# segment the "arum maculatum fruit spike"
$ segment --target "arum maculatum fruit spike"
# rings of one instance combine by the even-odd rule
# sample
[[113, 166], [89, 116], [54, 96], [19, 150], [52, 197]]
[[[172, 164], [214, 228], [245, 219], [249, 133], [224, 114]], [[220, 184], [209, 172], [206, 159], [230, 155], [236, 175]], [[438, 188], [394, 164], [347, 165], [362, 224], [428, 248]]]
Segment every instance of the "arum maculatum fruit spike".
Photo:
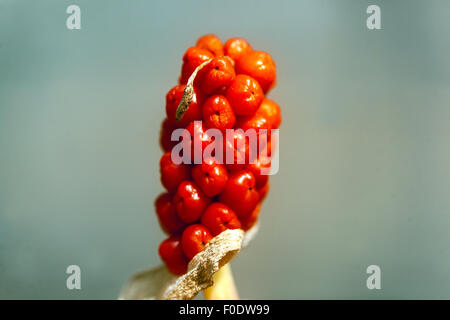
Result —
[[[261, 169], [270, 165], [270, 138], [263, 153], [258, 147], [256, 163], [251, 161], [248, 137], [235, 130], [253, 129], [259, 134], [266, 134], [272, 129], [278, 129], [281, 123], [281, 109], [275, 101], [268, 99], [267, 95], [276, 83], [276, 70], [274, 61], [267, 52], [257, 51], [243, 38], [230, 38], [224, 45], [217, 36], [210, 34], [201, 37], [193, 47], [188, 48], [184, 55], [178, 84], [170, 90], [166, 97], [166, 109], [167, 117], [161, 125], [160, 143], [164, 153], [160, 162], [161, 182], [166, 191], [155, 200], [156, 213], [162, 229], [168, 236], [159, 247], [159, 255], [171, 273], [178, 276], [185, 275], [195, 257], [209, 248], [207, 244], [228, 230], [250, 232], [257, 223], [262, 206], [269, 189], [269, 176], [260, 175]], [[178, 128], [186, 128], [193, 139], [200, 136], [201, 144], [192, 143], [192, 156], [198, 147], [203, 151], [215, 140], [208, 135], [208, 129], [217, 129], [224, 134], [227, 129], [234, 129], [236, 133], [223, 139], [224, 151], [231, 150], [231, 163], [224, 156], [220, 162], [215, 154], [195, 164], [187, 163], [176, 164], [171, 158], [171, 151], [178, 142], [171, 141], [172, 131]]]

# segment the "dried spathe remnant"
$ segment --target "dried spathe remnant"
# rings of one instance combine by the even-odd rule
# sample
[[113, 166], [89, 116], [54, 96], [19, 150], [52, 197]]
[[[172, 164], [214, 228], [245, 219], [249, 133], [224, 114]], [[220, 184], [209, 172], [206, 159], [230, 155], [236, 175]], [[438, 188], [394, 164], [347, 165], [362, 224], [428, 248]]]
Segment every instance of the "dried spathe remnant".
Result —
[[256, 230], [250, 230], [246, 233], [239, 229], [227, 230], [215, 237], [205, 246], [204, 250], [195, 256], [189, 263], [187, 273], [178, 277], [169, 272], [165, 266], [161, 266], [157, 268], [140, 272], [134, 275], [125, 287], [118, 299], [156, 299], [183, 300], [192, 299], [201, 291], [213, 285], [213, 276], [220, 268], [229, 262], [234, 258], [241, 249], [244, 243], [247, 244], [254, 235]]

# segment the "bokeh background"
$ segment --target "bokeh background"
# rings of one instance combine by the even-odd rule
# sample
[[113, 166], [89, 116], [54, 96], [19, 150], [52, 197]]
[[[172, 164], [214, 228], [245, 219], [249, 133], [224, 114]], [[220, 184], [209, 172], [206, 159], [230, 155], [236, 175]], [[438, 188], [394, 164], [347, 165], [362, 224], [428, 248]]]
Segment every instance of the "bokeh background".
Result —
[[[351, 299], [450, 298], [450, 23], [450, 1], [349, 1], [318, 0], [300, 1], [126, 1], [0, 0], [0, 299], [115, 299], [132, 272], [160, 264], [156, 249], [163, 237], [154, 214], [153, 201], [162, 190], [159, 180], [158, 163], [161, 153], [158, 144], [159, 127], [164, 115], [164, 95], [177, 81], [183, 53], [202, 34], [215, 33], [224, 40], [235, 35], [247, 38], [255, 48], [270, 52], [278, 65], [278, 85], [269, 95], [283, 107], [279, 173], [271, 178], [271, 192], [262, 209], [260, 233], [252, 244], [231, 263], [242, 299]], [[372, 3], [381, 6], [382, 30], [369, 31], [366, 27], [366, 7]], [[82, 30], [66, 30], [66, 7], [72, 3], [81, 6]], [[366, 289], [366, 267], [374, 263], [382, 267], [381, 291]], [[66, 266], [73, 264], [81, 266], [82, 290], [66, 290]]]

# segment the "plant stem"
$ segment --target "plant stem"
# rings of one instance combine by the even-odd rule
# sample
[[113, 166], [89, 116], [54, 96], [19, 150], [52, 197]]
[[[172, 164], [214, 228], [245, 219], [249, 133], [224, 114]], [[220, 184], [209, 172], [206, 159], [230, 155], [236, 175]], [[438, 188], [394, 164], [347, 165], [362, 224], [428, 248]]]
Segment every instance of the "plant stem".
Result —
[[232, 273], [230, 264], [226, 264], [221, 268], [217, 271], [213, 277], [214, 284], [210, 287], [202, 291], [206, 300], [238, 300], [239, 298], [237, 290], [234, 281]]

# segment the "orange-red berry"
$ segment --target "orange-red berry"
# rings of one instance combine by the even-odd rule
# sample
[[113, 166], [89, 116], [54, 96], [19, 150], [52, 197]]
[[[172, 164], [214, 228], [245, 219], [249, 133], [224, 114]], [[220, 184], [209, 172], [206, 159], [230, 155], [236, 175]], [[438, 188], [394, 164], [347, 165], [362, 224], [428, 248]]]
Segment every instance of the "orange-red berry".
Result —
[[224, 54], [224, 49], [221, 41], [216, 35], [212, 34], [206, 34], [198, 39], [196, 45], [196, 47], [206, 50], [210, 52], [215, 56], [223, 56]]
[[263, 115], [256, 112], [252, 115], [243, 117], [239, 117], [236, 122], [236, 127], [241, 128], [245, 131], [249, 129], [254, 129], [258, 134], [260, 131], [260, 129], [267, 129], [266, 133], [270, 135], [269, 129], [270, 131], [271, 125], [267, 117], [263, 116]]
[[158, 251], [161, 258], [165, 263], [170, 272], [176, 275], [180, 275], [184, 274], [187, 270], [188, 260], [183, 251], [181, 243], [181, 238], [178, 236], [172, 236], [162, 242], [159, 247]]
[[202, 49], [198, 47], [189, 47], [183, 57], [183, 61], [180, 79], [179, 80], [180, 84], [186, 84], [189, 78], [198, 66], [200, 66], [202, 63], [214, 58], [214, 55], [209, 51], [205, 49]]
[[252, 47], [250, 45], [245, 39], [241, 38], [231, 38], [225, 43], [224, 47], [225, 55], [229, 56], [230, 57], [236, 62], [244, 55], [252, 51]]
[[[213, 138], [208, 134], [206, 126], [203, 121], [196, 121], [189, 123], [186, 129], [189, 133], [191, 138], [190, 142], [191, 148], [191, 159], [192, 163], [201, 163], [203, 156], [204, 149], [213, 141]], [[197, 159], [194, 157], [197, 152]], [[198, 143], [197, 148], [196, 147], [195, 143]]]
[[169, 193], [174, 193], [177, 189], [180, 183], [184, 181], [189, 179], [190, 174], [190, 170], [189, 166], [183, 163], [179, 164], [175, 164], [172, 160], [170, 150], [169, 152], [164, 153], [160, 160], [160, 167], [161, 181], [163, 185]]
[[257, 190], [259, 194], [259, 198], [260, 202], [263, 202], [265, 199], [270, 189], [270, 183], [268, 180], [267, 182], [264, 186]]
[[219, 202], [214, 202], [208, 207], [202, 216], [201, 223], [209, 229], [213, 236], [217, 236], [222, 232], [228, 229], [237, 229], [241, 228], [241, 224], [236, 214], [227, 206]]
[[217, 163], [214, 158], [204, 159], [203, 164], [195, 165], [192, 171], [192, 175], [193, 179], [205, 194], [205, 195], [209, 197], [213, 197], [221, 193], [224, 189], [227, 183], [228, 177], [228, 172], [224, 165]]
[[231, 171], [241, 170], [245, 168], [245, 165], [251, 162], [250, 160], [256, 159], [257, 155], [255, 150], [250, 150], [250, 139], [240, 130], [236, 130], [225, 136], [224, 143], [223, 151], [224, 149], [223, 160], [227, 169]]
[[220, 196], [220, 201], [229, 207], [237, 214], [240, 219], [242, 219], [250, 215], [258, 203], [259, 199], [259, 194], [256, 188], [255, 178], [251, 172], [247, 170], [243, 170], [234, 173], [230, 176], [224, 191]]
[[[203, 92], [208, 95], [215, 93], [224, 92], [228, 86], [232, 83], [236, 76], [232, 61], [231, 59], [225, 56], [221, 56], [213, 59], [199, 72], [199, 86]], [[197, 77], [196, 80], [197, 83]]]
[[168, 118], [166, 118], [162, 123], [160, 131], [160, 145], [163, 151], [166, 152], [171, 150], [177, 143], [176, 141], [171, 141], [171, 135], [173, 131], [176, 127], [172, 124]]
[[230, 129], [234, 127], [236, 121], [236, 117], [232, 108], [225, 96], [221, 95], [213, 95], [206, 100], [203, 105], [202, 110], [203, 119], [205, 123], [208, 128], [216, 128], [223, 132], [227, 129]]
[[163, 193], [156, 199], [155, 204], [156, 213], [161, 227], [163, 231], [170, 235], [181, 234], [184, 229], [185, 229], [186, 225], [177, 215], [174, 206], [172, 202], [172, 196], [167, 193]]
[[271, 166], [271, 162], [269, 158], [263, 157], [258, 157], [258, 158], [255, 163], [251, 163], [247, 165], [246, 164], [246, 169], [250, 171], [253, 175], [255, 178], [255, 185], [257, 189], [264, 187], [266, 183], [267, 183], [269, 178], [268, 171], [269, 170]]
[[261, 206], [262, 205], [258, 204], [249, 216], [245, 217], [246, 218], [241, 219], [241, 223], [242, 229], [246, 231], [248, 230], [255, 225], [258, 219], [259, 214]]
[[178, 215], [180, 219], [186, 223], [191, 223], [199, 220], [201, 216], [209, 204], [211, 200], [206, 196], [196, 184], [190, 181], [185, 181], [180, 184], [176, 193], [174, 196], [173, 201]]
[[236, 64], [236, 70], [238, 74], [245, 74], [250, 76], [257, 80], [265, 93], [273, 86], [276, 78], [276, 67], [274, 62], [272, 58], [268, 53], [261, 51], [250, 51], [239, 59]]
[[192, 259], [195, 255], [202, 251], [206, 245], [212, 238], [210, 231], [204, 226], [200, 224], [194, 224], [186, 228], [182, 235], [182, 239], [181, 239], [183, 251], [185, 255], [186, 255], [188, 259]]
[[279, 105], [275, 102], [272, 100], [265, 98], [262, 102], [259, 108], [256, 113], [266, 118], [270, 124], [271, 129], [278, 129], [281, 124], [282, 119], [281, 116], [281, 109]]
[[226, 97], [231, 105], [236, 115], [241, 116], [246, 116], [254, 114], [259, 107], [264, 97], [262, 89], [257, 80], [247, 75], [239, 74], [231, 84], [228, 88], [226, 93]]

